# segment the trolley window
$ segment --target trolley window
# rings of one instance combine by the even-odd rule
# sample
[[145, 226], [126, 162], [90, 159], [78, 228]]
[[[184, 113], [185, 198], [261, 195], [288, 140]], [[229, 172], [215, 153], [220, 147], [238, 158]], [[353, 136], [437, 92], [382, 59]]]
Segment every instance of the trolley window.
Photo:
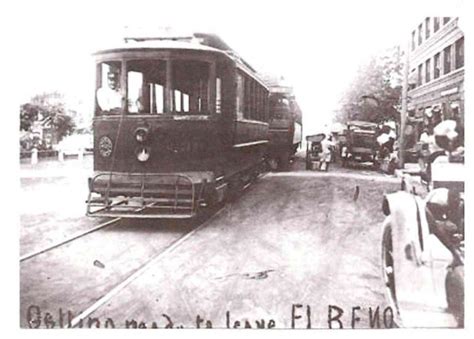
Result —
[[152, 114], [195, 115], [208, 115], [215, 112], [220, 112], [221, 90], [221, 80], [216, 77], [216, 69], [212, 63], [196, 60], [154, 60], [147, 59], [127, 61], [127, 114]]
[[291, 111], [290, 102], [288, 98], [278, 95], [274, 95], [270, 97], [270, 106], [271, 118], [274, 119], [287, 119], [291, 117]]
[[239, 120], [243, 119], [244, 115], [245, 107], [245, 100], [244, 102], [245, 95], [245, 91], [244, 76], [241, 74], [237, 74], [236, 81], [237, 79], [236, 98], [236, 105], [237, 119]]
[[258, 83], [255, 79], [239, 71], [236, 76], [237, 81], [236, 96], [236, 106], [237, 118], [238, 120], [245, 119], [259, 121], [267, 121], [266, 112], [266, 103], [265, 98], [268, 94], [265, 88]]
[[104, 62], [97, 64], [96, 83], [96, 91], [95, 110], [96, 114], [120, 114], [122, 107], [122, 102], [123, 92], [121, 88], [121, 61], [110, 61], [108, 62]]
[[210, 63], [193, 60], [172, 60], [172, 85], [174, 94], [173, 97], [172, 110], [173, 114], [193, 114], [206, 115], [210, 114], [212, 110], [209, 104], [212, 100], [211, 95], [216, 93], [211, 90], [210, 73]]
[[132, 60], [127, 62], [127, 112], [130, 114], [162, 114], [166, 112], [165, 106], [166, 61], [162, 60]]

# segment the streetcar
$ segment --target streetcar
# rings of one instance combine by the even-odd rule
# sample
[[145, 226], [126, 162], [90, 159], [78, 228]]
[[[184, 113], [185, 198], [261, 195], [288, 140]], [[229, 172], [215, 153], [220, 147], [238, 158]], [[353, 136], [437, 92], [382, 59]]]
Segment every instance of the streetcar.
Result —
[[267, 162], [271, 170], [287, 170], [292, 156], [296, 153], [302, 142], [302, 113], [294, 95], [292, 87], [285, 83], [284, 78], [277, 78], [270, 75], [265, 75], [264, 79], [270, 91], [269, 104], [269, 144], [267, 158]]
[[214, 34], [198, 33], [175, 35], [168, 33], [157, 36], [126, 36], [121, 45], [96, 52], [96, 82], [95, 113], [93, 121], [94, 141], [94, 175], [89, 178], [89, 194], [87, 205], [87, 216], [118, 216], [128, 218], [166, 218], [179, 219], [195, 217], [201, 209], [223, 203], [227, 197], [256, 178], [263, 169], [269, 141], [269, 89], [255, 70], [222, 40]]

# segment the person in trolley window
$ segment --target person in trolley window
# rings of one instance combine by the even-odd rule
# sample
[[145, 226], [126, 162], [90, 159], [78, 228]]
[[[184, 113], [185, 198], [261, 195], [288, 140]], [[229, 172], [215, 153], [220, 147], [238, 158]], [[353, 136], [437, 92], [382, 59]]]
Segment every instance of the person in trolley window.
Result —
[[119, 70], [115, 69], [111, 69], [107, 75], [107, 85], [103, 85], [102, 87], [97, 90], [97, 100], [99, 107], [102, 112], [111, 113], [118, 113], [121, 108], [122, 104], [122, 96], [120, 90], [120, 74]]

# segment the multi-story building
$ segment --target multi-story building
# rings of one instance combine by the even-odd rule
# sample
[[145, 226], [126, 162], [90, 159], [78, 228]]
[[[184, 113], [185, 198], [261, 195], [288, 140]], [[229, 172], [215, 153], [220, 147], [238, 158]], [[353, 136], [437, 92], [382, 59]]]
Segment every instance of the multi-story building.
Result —
[[464, 35], [458, 24], [460, 19], [453, 17], [427, 17], [419, 23], [411, 33], [411, 42], [408, 57], [409, 61], [408, 100], [408, 121], [412, 131], [407, 131], [410, 136], [407, 141], [407, 147], [413, 146], [413, 142], [417, 142], [421, 133], [425, 128], [430, 135], [434, 126], [442, 120], [451, 119], [455, 120], [464, 127]]

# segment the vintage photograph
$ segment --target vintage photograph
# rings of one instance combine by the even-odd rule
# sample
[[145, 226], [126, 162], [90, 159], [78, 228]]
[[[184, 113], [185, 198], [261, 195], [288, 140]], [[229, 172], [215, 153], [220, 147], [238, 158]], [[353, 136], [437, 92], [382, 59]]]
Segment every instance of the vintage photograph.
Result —
[[465, 328], [464, 266], [465, 118], [465, 34], [467, 21], [464, 1], [217, 1], [124, 1], [85, 2], [30, 1], [17, 37], [22, 42], [17, 62], [27, 80], [18, 89], [20, 102], [16, 109], [19, 165], [19, 260], [19, 329], [178, 329], [322, 329]]

